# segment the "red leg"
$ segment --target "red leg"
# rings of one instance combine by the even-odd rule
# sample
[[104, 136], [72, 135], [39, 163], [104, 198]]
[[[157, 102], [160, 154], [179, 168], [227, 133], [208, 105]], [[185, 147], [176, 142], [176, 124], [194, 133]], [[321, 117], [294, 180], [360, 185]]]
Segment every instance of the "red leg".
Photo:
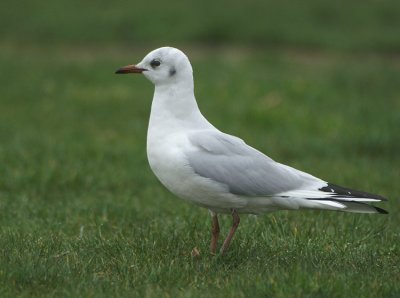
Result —
[[215, 255], [216, 253], [217, 244], [219, 236], [220, 230], [219, 225], [218, 218], [216, 213], [212, 212], [212, 235], [211, 239], [210, 250], [211, 254]]
[[225, 240], [221, 249], [221, 253], [224, 254], [228, 249], [233, 236], [235, 234], [236, 230], [238, 227], [240, 222], [240, 218], [235, 209], [232, 209], [232, 216], [233, 222], [232, 227], [228, 235]]

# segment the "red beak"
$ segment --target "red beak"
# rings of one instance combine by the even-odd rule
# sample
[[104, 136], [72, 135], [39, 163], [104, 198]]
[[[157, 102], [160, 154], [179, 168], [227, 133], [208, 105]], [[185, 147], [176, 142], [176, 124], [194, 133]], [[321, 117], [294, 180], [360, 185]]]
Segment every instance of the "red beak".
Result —
[[118, 69], [115, 73], [118, 74], [138, 73], [142, 73], [143, 71], [147, 71], [147, 69], [143, 68], [136, 67], [135, 65], [128, 65], [123, 67], [122, 67]]

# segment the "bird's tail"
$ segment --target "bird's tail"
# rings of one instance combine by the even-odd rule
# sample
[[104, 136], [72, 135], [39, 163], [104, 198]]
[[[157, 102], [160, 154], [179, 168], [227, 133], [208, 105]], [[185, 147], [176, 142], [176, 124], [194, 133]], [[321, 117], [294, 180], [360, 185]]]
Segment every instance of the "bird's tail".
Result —
[[381, 208], [368, 204], [364, 202], [360, 202], [344, 200], [340, 200], [340, 198], [336, 198], [335, 200], [322, 200], [314, 199], [312, 200], [313, 202], [321, 205], [321, 208], [315, 207], [318, 209], [328, 209], [342, 211], [346, 212], [361, 213], [374, 213], [387, 214], [389, 213], [385, 210]]
[[299, 199], [299, 208], [316, 209], [334, 210], [347, 212], [366, 213], [376, 213], [385, 214], [389, 213], [385, 210], [369, 204], [375, 202], [386, 201], [387, 199], [379, 195], [373, 194], [351, 189], [325, 182], [325, 185], [317, 188], [299, 189], [283, 193], [281, 193], [281, 196], [287, 198]]

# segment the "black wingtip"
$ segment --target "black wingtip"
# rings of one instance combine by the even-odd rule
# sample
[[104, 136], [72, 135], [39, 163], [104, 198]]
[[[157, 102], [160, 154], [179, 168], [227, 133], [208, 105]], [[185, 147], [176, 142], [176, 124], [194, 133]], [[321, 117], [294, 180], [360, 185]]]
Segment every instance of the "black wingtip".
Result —
[[379, 195], [369, 193], [362, 191], [352, 189], [344, 187], [330, 183], [328, 183], [328, 185], [319, 189], [320, 191], [329, 192], [336, 194], [340, 196], [349, 197], [353, 197], [370, 198], [375, 199], [381, 201], [387, 201], [387, 199]]
[[374, 207], [379, 214], [389, 214], [389, 212], [381, 208], [374, 206]]

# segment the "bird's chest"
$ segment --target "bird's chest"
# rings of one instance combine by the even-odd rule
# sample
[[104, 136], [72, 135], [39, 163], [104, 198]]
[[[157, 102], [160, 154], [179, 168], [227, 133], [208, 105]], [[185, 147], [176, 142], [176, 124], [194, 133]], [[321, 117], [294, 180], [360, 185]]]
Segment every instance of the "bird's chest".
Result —
[[190, 168], [188, 165], [186, 157], [183, 152], [183, 150], [187, 145], [187, 141], [185, 137], [177, 134], [176, 135], [162, 136], [154, 135], [149, 132], [147, 143], [147, 155], [150, 167], [159, 180], [172, 192], [179, 196], [186, 192], [187, 185], [191, 182], [187, 179], [193, 175]]

